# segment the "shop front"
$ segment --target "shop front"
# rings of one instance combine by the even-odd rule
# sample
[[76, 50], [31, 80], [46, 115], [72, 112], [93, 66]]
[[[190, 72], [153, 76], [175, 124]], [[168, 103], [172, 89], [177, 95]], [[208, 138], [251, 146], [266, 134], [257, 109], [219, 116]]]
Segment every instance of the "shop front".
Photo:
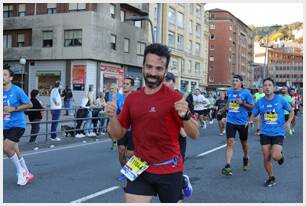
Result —
[[113, 83], [117, 84], [120, 89], [123, 85], [124, 74], [124, 70], [122, 67], [118, 66], [106, 66], [104, 65], [100, 67], [101, 73], [101, 85], [103, 85], [103, 88], [110, 88], [111, 84]]

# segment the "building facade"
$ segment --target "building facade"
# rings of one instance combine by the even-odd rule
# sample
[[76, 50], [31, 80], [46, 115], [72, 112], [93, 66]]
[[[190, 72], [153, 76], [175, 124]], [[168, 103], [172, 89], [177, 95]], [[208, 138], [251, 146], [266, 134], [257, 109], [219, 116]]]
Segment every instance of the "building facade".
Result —
[[211, 90], [226, 88], [231, 86], [232, 74], [239, 74], [244, 78], [244, 87], [252, 87], [253, 83], [253, 71], [251, 67], [253, 63], [253, 32], [247, 25], [227, 11], [219, 9], [207, 10], [209, 14], [209, 46], [208, 59], [209, 57], [208, 66], [208, 86]]
[[[165, 44], [171, 48], [171, 59], [168, 70], [176, 76], [176, 88], [180, 89], [182, 92], [191, 91], [198, 87], [203, 90], [207, 85], [207, 75], [208, 37], [208, 23], [204, 9], [204, 4], [200, 3], [153, 3], [149, 5], [149, 18], [152, 20], [155, 39], [160, 43]], [[151, 32], [148, 39], [151, 40]]]
[[262, 47], [261, 48], [257, 42], [255, 49], [255, 56], [254, 60], [256, 64], [255, 68], [254, 79], [255, 81], [259, 81], [267, 77], [272, 77], [275, 81], [277, 86], [287, 86], [297, 88], [303, 88], [303, 56], [302, 52], [295, 52], [300, 50], [294, 48], [286, 47], [279, 48], [271, 46], [268, 48]]
[[[147, 42], [147, 26], [138, 22], [125, 22], [123, 18], [134, 15], [141, 16], [149, 15], [143, 4], [71, 3], [44, 3], [40, 4], [32, 3], [24, 3], [22, 4], [4, 4], [3, 9], [3, 51], [4, 63], [8, 63], [17, 74], [15, 81], [20, 82], [25, 91], [29, 94], [32, 89], [38, 89], [44, 101], [48, 104], [48, 95], [56, 80], [60, 80], [64, 86], [71, 86], [76, 104], [80, 103], [81, 99], [92, 85], [97, 93], [108, 87], [112, 83], [117, 83], [121, 88], [124, 76], [130, 76], [135, 79], [136, 87], [142, 86], [142, 71], [143, 52]], [[21, 57], [27, 58], [24, 67], [18, 63]]]

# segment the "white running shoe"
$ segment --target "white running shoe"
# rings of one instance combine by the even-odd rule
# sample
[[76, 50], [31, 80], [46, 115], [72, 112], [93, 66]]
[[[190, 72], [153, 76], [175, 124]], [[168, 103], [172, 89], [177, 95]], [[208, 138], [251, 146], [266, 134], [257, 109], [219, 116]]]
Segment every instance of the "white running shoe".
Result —
[[17, 173], [17, 177], [18, 181], [17, 179], [17, 185], [23, 186], [27, 184], [28, 182], [28, 180], [26, 176], [26, 171], [21, 172], [23, 173]]
[[90, 136], [93, 137], [97, 136], [93, 131], [92, 133], [91, 131]]
[[209, 122], [209, 124], [213, 124], [213, 120]]

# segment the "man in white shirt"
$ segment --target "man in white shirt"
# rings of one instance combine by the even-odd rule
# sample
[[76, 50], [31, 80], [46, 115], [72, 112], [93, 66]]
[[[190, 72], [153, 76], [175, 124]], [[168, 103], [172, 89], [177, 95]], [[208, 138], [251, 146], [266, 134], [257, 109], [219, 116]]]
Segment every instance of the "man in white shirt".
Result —
[[198, 117], [200, 121], [201, 127], [205, 129], [206, 127], [206, 123], [204, 119], [205, 118], [203, 117], [208, 115], [208, 109], [207, 107], [209, 103], [208, 99], [204, 97], [201, 93], [200, 89], [198, 87], [195, 91], [195, 94], [193, 96], [194, 112], [198, 114]]
[[61, 141], [61, 138], [57, 137], [57, 133], [56, 132], [58, 124], [58, 120], [60, 119], [61, 110], [62, 106], [62, 101], [61, 96], [59, 90], [61, 86], [61, 85], [60, 81], [56, 81], [54, 88], [51, 90], [50, 99], [50, 104], [52, 119], [53, 122], [51, 124], [51, 136], [50, 140], [53, 141]]

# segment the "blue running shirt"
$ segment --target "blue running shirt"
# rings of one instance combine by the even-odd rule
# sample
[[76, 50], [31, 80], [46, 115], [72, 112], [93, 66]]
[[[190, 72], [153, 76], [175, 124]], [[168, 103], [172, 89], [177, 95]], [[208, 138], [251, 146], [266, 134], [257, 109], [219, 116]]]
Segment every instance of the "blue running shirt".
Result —
[[252, 114], [256, 116], [260, 113], [261, 121], [261, 127], [260, 129], [262, 134], [269, 136], [284, 136], [285, 134], [285, 130], [284, 125], [285, 123], [284, 110], [290, 111], [292, 109], [289, 103], [282, 97], [276, 94], [272, 100], [268, 100], [264, 97], [259, 100], [256, 103], [253, 109]]
[[[13, 84], [11, 88], [7, 91], [3, 89], [3, 106], [19, 107], [21, 105], [30, 103], [30, 99], [29, 98], [24, 92], [21, 88]], [[12, 112], [9, 114], [4, 114], [3, 119], [3, 121], [4, 129], [9, 129], [14, 127], [25, 128], [26, 128], [26, 117], [23, 111], [15, 111], [17, 112]]]
[[243, 106], [238, 104], [236, 101], [237, 98], [241, 98], [240, 99], [247, 104], [253, 104], [254, 102], [253, 97], [250, 92], [246, 89], [242, 89], [238, 90], [229, 89], [227, 92], [228, 100], [228, 107], [227, 122], [228, 122], [235, 125], [245, 125], [248, 121], [248, 112], [250, 112], [250, 110], [249, 110]]

